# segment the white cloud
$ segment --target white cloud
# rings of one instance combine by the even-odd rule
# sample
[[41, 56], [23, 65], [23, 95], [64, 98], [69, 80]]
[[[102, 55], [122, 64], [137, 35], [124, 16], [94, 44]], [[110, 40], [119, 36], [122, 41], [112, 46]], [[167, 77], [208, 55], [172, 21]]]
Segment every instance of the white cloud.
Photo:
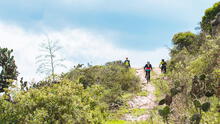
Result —
[[[61, 55], [66, 58], [65, 65], [70, 69], [74, 64], [81, 63], [85, 64], [88, 62], [92, 63], [93, 65], [98, 64], [104, 64], [105, 62], [124, 59], [125, 57], [129, 57], [131, 61], [132, 66], [139, 67], [143, 66], [147, 61], [151, 61], [156, 67], [162, 57], [168, 59], [168, 50], [165, 48], [159, 48], [155, 50], [149, 51], [139, 51], [131, 50], [120, 48], [111, 43], [111, 39], [97, 33], [91, 32], [87, 30], [83, 29], [65, 29], [61, 31], [47, 31], [47, 33], [52, 40], [59, 40], [62, 47]], [[38, 45], [47, 38], [43, 34], [27, 32], [20, 27], [2, 23], [0, 23], [0, 35], [1, 37], [0, 42], [0, 46], [9, 48], [14, 49], [14, 53], [18, 70], [21, 74], [19, 75], [25, 77], [25, 79], [29, 80], [33, 78], [39, 78], [39, 75], [35, 74], [36, 70], [35, 58], [38, 54], [39, 56]], [[65, 71], [60, 69], [57, 71]]]

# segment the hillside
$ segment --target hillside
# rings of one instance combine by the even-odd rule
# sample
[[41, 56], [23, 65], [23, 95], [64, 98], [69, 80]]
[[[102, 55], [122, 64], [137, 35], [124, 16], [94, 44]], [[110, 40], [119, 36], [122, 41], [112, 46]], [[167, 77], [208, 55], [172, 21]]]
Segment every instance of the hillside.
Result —
[[[135, 69], [127, 70], [124, 66], [120, 65], [113, 64], [109, 64], [105, 66], [95, 66], [87, 68], [75, 68], [69, 72], [59, 77], [61, 79], [57, 82], [51, 83], [46, 81], [42, 81], [27, 90], [18, 92], [14, 91], [9, 91], [0, 98], [0, 122], [3, 123], [68, 123], [103, 123], [109, 119], [111, 111], [116, 110], [124, 103], [122, 96], [127, 93], [139, 92], [140, 87], [139, 78], [135, 76]], [[13, 102], [8, 101], [6, 100], [10, 98], [7, 94], [13, 95]]]

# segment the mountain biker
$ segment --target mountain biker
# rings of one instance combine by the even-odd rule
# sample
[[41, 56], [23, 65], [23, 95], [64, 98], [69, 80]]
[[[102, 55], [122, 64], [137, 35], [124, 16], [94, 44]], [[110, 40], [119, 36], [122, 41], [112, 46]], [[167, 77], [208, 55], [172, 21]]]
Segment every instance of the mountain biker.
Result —
[[166, 73], [166, 68], [167, 64], [163, 58], [162, 61], [160, 63], [159, 67], [161, 68], [161, 72], [164, 73]]
[[148, 61], [146, 65], [145, 64], [144, 69], [146, 73], [145, 79], [146, 77], [147, 81], [150, 81], [150, 73], [153, 69], [152, 66], [149, 61]]
[[128, 57], [126, 57], [126, 61], [125, 59], [124, 64], [126, 68], [130, 68], [131, 67], [130, 64], [130, 59], [129, 61]]

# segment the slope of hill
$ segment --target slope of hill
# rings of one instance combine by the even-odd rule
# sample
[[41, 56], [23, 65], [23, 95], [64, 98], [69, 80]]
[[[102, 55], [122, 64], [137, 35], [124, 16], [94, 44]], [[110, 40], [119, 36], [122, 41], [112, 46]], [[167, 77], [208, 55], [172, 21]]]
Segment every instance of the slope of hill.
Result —
[[113, 65], [109, 64], [105, 66], [95, 66], [87, 68], [76, 68], [68, 73], [61, 76], [60, 81], [55, 84], [51, 84], [48, 82], [39, 82], [38, 87], [31, 88], [27, 91], [12, 92], [8, 92], [13, 95], [13, 103], [6, 100], [8, 96], [6, 94], [0, 97], [0, 123], [66, 123], [85, 124], [94, 123], [98, 124], [103, 123], [108, 120], [110, 111], [117, 110], [120, 106], [124, 104], [122, 97], [123, 94], [127, 93], [138, 92], [140, 88], [139, 78], [135, 74], [135, 70], [132, 69], [128, 70], [124, 66], [120, 65]]

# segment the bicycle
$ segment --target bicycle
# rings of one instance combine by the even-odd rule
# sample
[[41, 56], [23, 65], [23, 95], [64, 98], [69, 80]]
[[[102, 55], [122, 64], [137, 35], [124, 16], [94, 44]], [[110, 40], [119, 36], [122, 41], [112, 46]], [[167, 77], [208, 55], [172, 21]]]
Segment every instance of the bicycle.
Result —
[[149, 81], [150, 83], [150, 71], [146, 71], [146, 76], [145, 77], [148, 83]]
[[161, 73], [164, 73], [165, 75], [166, 71], [166, 66], [162, 66], [161, 69]]

